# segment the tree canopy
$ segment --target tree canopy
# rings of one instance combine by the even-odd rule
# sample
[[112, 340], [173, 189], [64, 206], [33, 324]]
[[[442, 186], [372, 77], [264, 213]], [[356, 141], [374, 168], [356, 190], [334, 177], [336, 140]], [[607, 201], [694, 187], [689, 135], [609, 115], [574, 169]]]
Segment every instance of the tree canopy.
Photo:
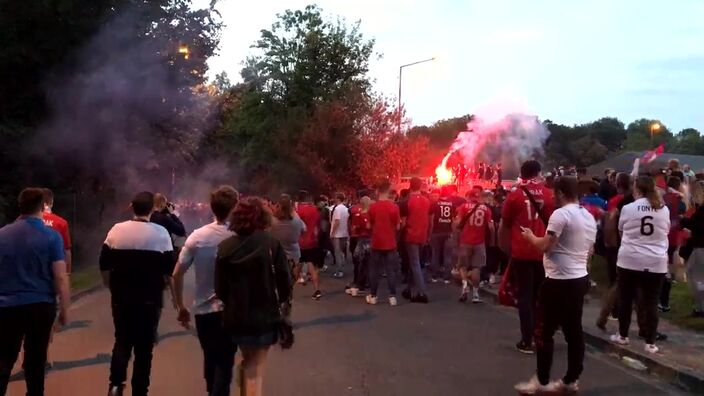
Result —
[[[261, 31], [261, 37], [252, 47], [256, 53], [249, 57], [241, 73], [243, 82], [226, 93], [238, 97], [238, 105], [225, 109], [222, 124], [215, 134], [218, 147], [222, 147], [232, 160], [233, 165], [242, 168], [251, 178], [242, 182], [250, 189], [261, 192], [302, 188], [317, 191], [336, 188], [353, 189], [372, 182], [375, 177], [396, 177], [417, 167], [417, 163], [402, 159], [405, 151], [422, 149], [417, 140], [398, 133], [393, 126], [398, 114], [388, 102], [373, 91], [368, 72], [370, 59], [374, 56], [374, 40], [366, 39], [360, 31], [360, 23], [347, 24], [344, 20], [328, 20], [317, 6], [309, 6], [302, 10], [288, 10], [278, 16], [272, 27]], [[379, 155], [388, 161], [388, 166], [379, 166]], [[369, 162], [374, 161], [379, 169], [371, 170]]]

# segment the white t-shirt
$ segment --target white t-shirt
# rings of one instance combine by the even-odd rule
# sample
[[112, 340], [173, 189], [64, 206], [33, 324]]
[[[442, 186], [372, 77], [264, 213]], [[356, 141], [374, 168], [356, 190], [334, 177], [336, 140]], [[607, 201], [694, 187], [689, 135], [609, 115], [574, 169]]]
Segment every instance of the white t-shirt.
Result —
[[638, 271], [644, 271], [656, 273], [667, 273], [667, 266], [668, 234], [670, 230], [670, 215], [667, 206], [657, 210], [651, 207], [647, 198], [640, 198], [634, 202], [624, 206], [621, 212], [619, 222], [619, 229], [622, 233], [622, 242], [619, 250], [617, 266], [623, 268]]
[[550, 251], [544, 254], [544, 265], [546, 277], [553, 279], [575, 279], [582, 278], [588, 275], [587, 266], [590, 251], [596, 239], [597, 226], [593, 216], [584, 208], [577, 204], [568, 204], [554, 211], [549, 220], [546, 232], [555, 235], [558, 239], [557, 245]]
[[214, 276], [218, 245], [224, 240], [236, 234], [228, 229], [227, 225], [214, 222], [195, 230], [187, 239], [185, 245], [181, 251], [177, 265], [187, 271], [191, 266], [195, 266], [196, 286], [194, 297], [194, 306], [193, 311], [194, 315], [199, 315], [223, 311], [223, 303], [216, 297]]
[[[349, 238], [349, 233], [348, 226], [349, 212], [348, 208], [342, 204], [334, 205], [330, 208], [331, 214], [331, 238]], [[333, 235], [333, 228], [335, 220], [339, 220], [339, 224], [335, 233]]]

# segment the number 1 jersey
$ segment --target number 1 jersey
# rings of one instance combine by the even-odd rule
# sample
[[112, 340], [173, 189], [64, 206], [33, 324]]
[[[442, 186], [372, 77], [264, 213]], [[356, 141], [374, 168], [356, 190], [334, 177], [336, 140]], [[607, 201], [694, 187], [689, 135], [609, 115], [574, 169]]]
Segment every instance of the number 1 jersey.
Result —
[[657, 209], [653, 208], [646, 198], [641, 198], [630, 204], [625, 205], [621, 211], [619, 221], [619, 229], [622, 233], [622, 240], [618, 255], [617, 266], [623, 268], [638, 271], [646, 271], [656, 273], [667, 273], [667, 267], [668, 234], [670, 230], [670, 214], [667, 206]]
[[521, 187], [525, 187], [532, 196], [546, 220], [550, 217], [554, 209], [554, 199], [552, 190], [548, 188], [541, 182], [531, 180], [522, 184], [509, 194], [503, 208], [502, 220], [506, 227], [510, 227], [511, 239], [511, 257], [520, 260], [542, 261], [543, 253], [528, 242], [522, 235], [521, 227], [530, 228], [536, 236], [541, 237], [545, 235], [546, 225]]

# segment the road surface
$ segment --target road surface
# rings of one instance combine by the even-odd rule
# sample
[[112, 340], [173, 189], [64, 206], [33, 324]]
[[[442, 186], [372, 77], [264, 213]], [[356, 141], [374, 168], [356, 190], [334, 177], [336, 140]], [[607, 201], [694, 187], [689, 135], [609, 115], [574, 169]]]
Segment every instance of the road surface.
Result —
[[[518, 354], [513, 347], [519, 336], [516, 311], [491, 304], [476, 305], [456, 303], [457, 291], [456, 286], [430, 285], [431, 304], [425, 305], [402, 303], [396, 308], [385, 303], [375, 306], [365, 305], [362, 298], [353, 298], [344, 294], [341, 281], [325, 279], [324, 298], [317, 302], [310, 300], [311, 286], [296, 287], [294, 308], [297, 342], [292, 350], [286, 352], [274, 347], [266, 371], [265, 396], [348, 396], [515, 395], [513, 384], [529, 377], [535, 369], [534, 357]], [[47, 375], [47, 396], [106, 395], [113, 332], [108, 292], [103, 290], [79, 300], [72, 308], [70, 326], [55, 336], [49, 352], [55, 368]], [[151, 395], [186, 396], [205, 395], [205, 387], [201, 372], [202, 356], [194, 334], [181, 328], [175, 320], [175, 312], [170, 308], [164, 310], [159, 332], [161, 341], [155, 349]], [[587, 353], [581, 395], [678, 395], [678, 391], [622, 366], [610, 357]], [[564, 344], [557, 343], [553, 378], [564, 375], [566, 349]], [[17, 367], [8, 391], [11, 396], [24, 395], [24, 385]], [[187, 279], [187, 287], [192, 287], [193, 273]], [[380, 293], [386, 293], [383, 282]]]

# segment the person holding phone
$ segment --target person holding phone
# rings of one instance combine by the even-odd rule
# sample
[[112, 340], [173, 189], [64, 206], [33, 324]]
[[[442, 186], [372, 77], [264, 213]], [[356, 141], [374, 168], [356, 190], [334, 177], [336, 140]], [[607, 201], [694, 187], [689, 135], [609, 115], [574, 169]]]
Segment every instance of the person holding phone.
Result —
[[[554, 188], [555, 202], [559, 209], [555, 210], [549, 219], [545, 236], [537, 237], [529, 227], [522, 227], [522, 236], [529, 243], [543, 253], [543, 263], [546, 276], [539, 293], [536, 315], [536, 332], [537, 372], [529, 381], [516, 385], [515, 389], [522, 394], [533, 394], [539, 392], [577, 392], [579, 378], [583, 370], [585, 347], [582, 325], [582, 318], [584, 299], [590, 285], [587, 266], [596, 238], [597, 225], [595, 220], [588, 210], [579, 204], [578, 181], [573, 177], [561, 177], [556, 180]], [[550, 373], [553, 359], [554, 343], [553, 337], [559, 326], [562, 330], [567, 343], [568, 357], [568, 366], [566, 375], [560, 380], [550, 382]]]

